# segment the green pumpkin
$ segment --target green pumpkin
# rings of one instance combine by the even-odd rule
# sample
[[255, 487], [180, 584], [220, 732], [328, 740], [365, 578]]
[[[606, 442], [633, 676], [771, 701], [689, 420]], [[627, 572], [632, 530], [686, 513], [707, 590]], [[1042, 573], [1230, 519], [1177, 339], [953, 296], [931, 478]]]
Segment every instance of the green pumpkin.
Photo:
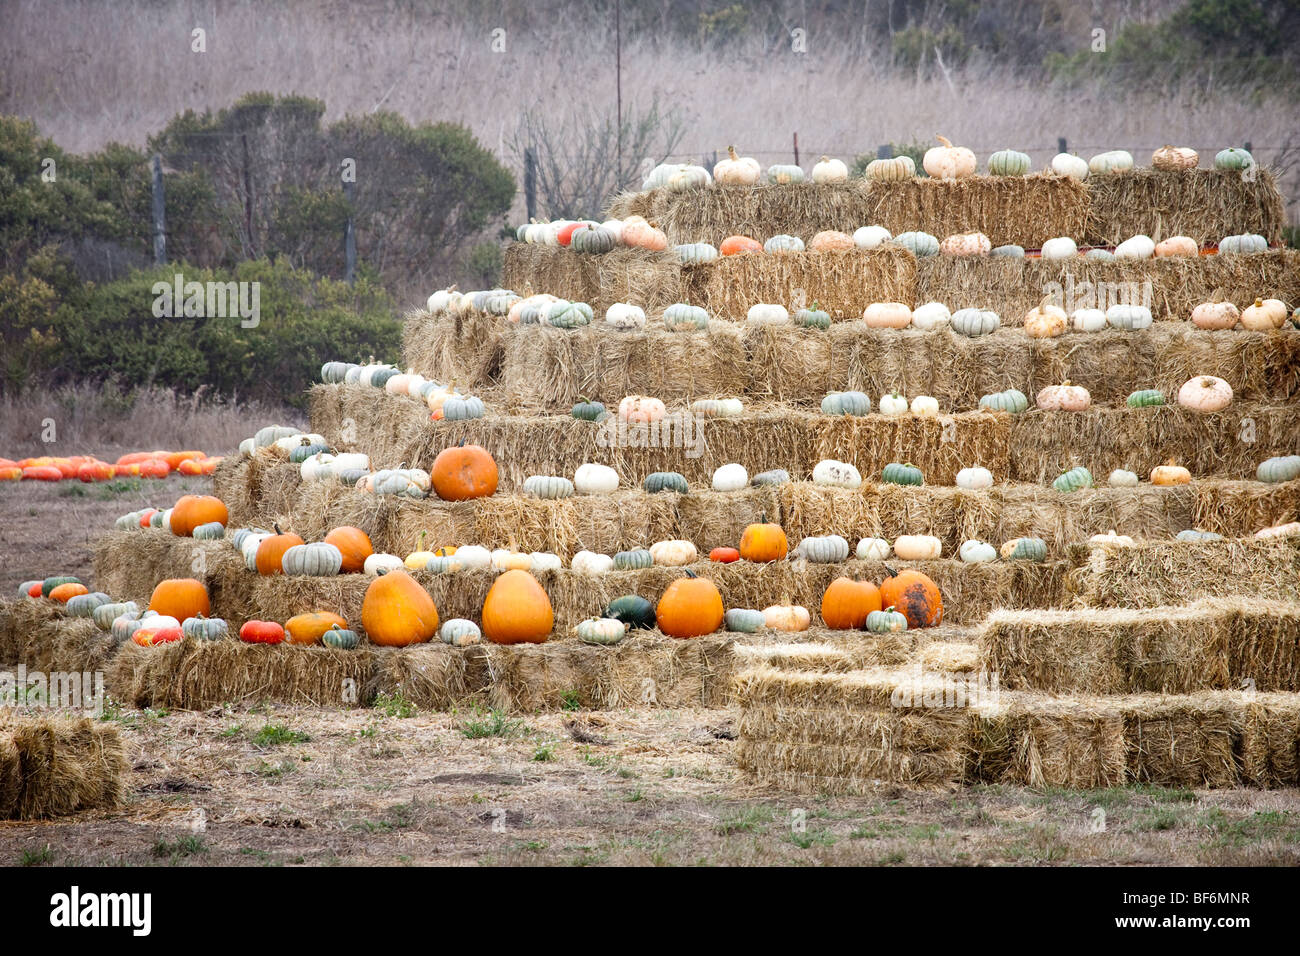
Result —
[[666, 307], [663, 313], [663, 318], [665, 326], [671, 329], [704, 329], [708, 327], [709, 316], [706, 310], [701, 307], [682, 303], [676, 303]]
[[653, 563], [653, 559], [649, 550], [645, 549], [635, 549], [627, 551], [618, 552], [614, 557], [613, 567], [617, 570], [639, 570], [651, 567]]
[[199, 525], [192, 530], [192, 538], [200, 540], [212, 540], [224, 538], [225, 528], [220, 522], [213, 521]]
[[1060, 492], [1070, 492], [1095, 486], [1093, 477], [1088, 469], [1078, 466], [1067, 471], [1056, 478], [1053, 483], [1053, 488]]
[[93, 621], [100, 630], [110, 631], [114, 620], [120, 616], [133, 613], [138, 615], [139, 611], [138, 605], [132, 601], [101, 604], [93, 610], [91, 616]]
[[372, 372], [369, 379], [371, 385], [378, 388], [383, 388], [390, 379], [399, 373], [397, 369], [393, 368], [381, 368]]
[[868, 414], [871, 410], [871, 400], [865, 393], [858, 391], [847, 391], [843, 392], [832, 392], [823, 398], [820, 409], [823, 414], [836, 416], [845, 415], [861, 416]]
[[1126, 401], [1127, 406], [1136, 408], [1141, 407], [1161, 406], [1167, 404], [1164, 394], [1156, 389], [1144, 389], [1131, 392]]
[[751, 479], [751, 485], [756, 487], [788, 483], [791, 481], [791, 477], [787, 471], [783, 469], [772, 469], [754, 475]]
[[906, 248], [919, 258], [938, 255], [939, 251], [939, 241], [934, 235], [921, 231], [910, 231], [899, 234], [892, 240]]
[[54, 588], [64, 584], [81, 584], [80, 579], [74, 576], [52, 576], [43, 580], [41, 593], [43, 597], [48, 597], [50, 593]]
[[200, 615], [183, 620], [181, 627], [183, 636], [203, 641], [217, 641], [225, 639], [229, 636], [229, 629], [228, 624], [224, 619], [207, 617]]
[[453, 396], [446, 399], [442, 407], [444, 420], [449, 421], [480, 419], [484, 417], [485, 411], [485, 406], [481, 398], [473, 396]]
[[682, 474], [675, 472], [654, 472], [647, 476], [644, 483], [644, 490], [649, 493], [670, 492], [685, 494], [689, 493], [689, 486], [687, 480]]
[[332, 453], [332, 449], [327, 445], [319, 443], [306, 443], [293, 448], [290, 452], [289, 458], [291, 463], [301, 463], [316, 454], [323, 453]]
[[567, 498], [573, 496], [575, 490], [572, 481], [562, 476], [553, 476], [536, 475], [527, 477], [522, 485], [525, 493], [531, 494], [543, 499], [554, 499]]
[[354, 630], [342, 628], [336, 624], [322, 635], [322, 643], [327, 647], [343, 650], [353, 650], [358, 646], [359, 636]]
[[574, 629], [576, 635], [581, 642], [586, 644], [612, 646], [622, 642], [628, 632], [628, 625], [623, 621], [613, 618], [592, 618], [583, 621], [576, 625]]
[[768, 167], [766, 173], [767, 181], [772, 184], [802, 183], [805, 179], [804, 170], [799, 165], [783, 164], [775, 164]]
[[1022, 246], [1011, 244], [996, 247], [992, 249], [990, 255], [995, 257], [1018, 258], [1024, 259], [1025, 255], [1025, 250]]
[[593, 310], [589, 304], [581, 302], [571, 302], [562, 300], [551, 304], [546, 311], [546, 323], [553, 327], [567, 329], [577, 328], [590, 324], [593, 317]]
[[589, 227], [574, 231], [570, 243], [570, 248], [579, 253], [596, 254], [608, 253], [614, 249], [618, 243], [618, 238], [612, 229], [601, 226]]
[[1016, 389], [1008, 389], [1002, 392], [986, 394], [979, 399], [979, 407], [999, 411], [1003, 411], [1013, 414], [1020, 414], [1028, 409], [1028, 399], [1023, 393]]
[[727, 631], [745, 633], [754, 633], [764, 628], [764, 616], [760, 610], [743, 608], [734, 608], [726, 611], [724, 615], [724, 626]]
[[161, 510], [155, 512], [150, 516], [150, 520], [149, 524], [151, 528], [162, 528], [164, 525], [164, 518], [165, 512]]
[[1300, 477], [1300, 455], [1270, 457], [1257, 467], [1257, 479], [1262, 482], [1274, 483], [1290, 481]]
[[67, 601], [65, 607], [68, 614], [72, 616], [91, 618], [96, 608], [111, 601], [110, 597], [101, 591], [74, 596]]
[[1046, 560], [1047, 550], [1046, 542], [1042, 538], [1030, 537], [1023, 537], [1016, 540], [1015, 545], [1007, 556], [1010, 560], [1026, 560], [1040, 563]]
[[596, 422], [603, 420], [607, 415], [606, 409], [602, 402], [588, 400], [580, 395], [578, 403], [574, 405], [571, 411], [571, 416], [579, 420]]
[[1025, 153], [1009, 149], [1004, 149], [991, 154], [988, 163], [989, 174], [1001, 176], [1022, 176], [1028, 173], [1031, 163], [1029, 155]]
[[1217, 153], [1214, 162], [1215, 168], [1221, 170], [1234, 170], [1239, 171], [1255, 166], [1255, 161], [1251, 153], [1244, 149], [1229, 147]]
[[799, 309], [795, 314], [794, 318], [795, 324], [801, 327], [825, 330], [831, 326], [831, 317], [828, 313], [818, 308], [815, 302], [810, 309]]
[[882, 634], [902, 632], [908, 630], [908, 623], [906, 615], [897, 611], [892, 606], [882, 610], [869, 612], [865, 622], [865, 628], [868, 632]]
[[637, 595], [626, 595], [614, 599], [605, 610], [605, 617], [618, 619], [632, 628], [641, 629], [653, 629], [656, 625], [656, 614], [654, 606], [650, 601]]
[[716, 247], [706, 242], [676, 245], [673, 250], [683, 265], [698, 265], [713, 262], [719, 258], [719, 253]]
[[908, 463], [904, 464], [895, 462], [886, 465], [882, 472], [882, 480], [888, 483], [913, 486], [923, 485], [924, 481], [922, 470]]

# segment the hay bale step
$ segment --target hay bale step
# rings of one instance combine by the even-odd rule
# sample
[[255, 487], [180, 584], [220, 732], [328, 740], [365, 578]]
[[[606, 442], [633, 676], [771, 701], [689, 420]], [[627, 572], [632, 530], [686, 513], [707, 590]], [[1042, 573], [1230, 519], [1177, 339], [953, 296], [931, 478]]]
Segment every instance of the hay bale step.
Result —
[[1206, 598], [1188, 605], [1141, 609], [994, 611], [978, 635], [984, 667], [997, 674], [1004, 687], [1071, 694], [1185, 693], [1202, 690], [1237, 690], [1249, 683], [1256, 691], [1300, 691], [1300, 604], [1239, 598]]
[[125, 776], [128, 768], [123, 741], [117, 726], [79, 717], [20, 715], [5, 709], [0, 710], [0, 819], [38, 819], [65, 815], [88, 809], [108, 809], [120, 805], [125, 795]]

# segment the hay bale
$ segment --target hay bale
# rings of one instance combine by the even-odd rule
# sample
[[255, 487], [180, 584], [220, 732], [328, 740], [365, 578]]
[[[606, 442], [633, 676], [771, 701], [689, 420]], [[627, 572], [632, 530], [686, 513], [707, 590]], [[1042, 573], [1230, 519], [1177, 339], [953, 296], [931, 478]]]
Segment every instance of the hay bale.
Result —
[[1239, 171], [1200, 169], [1189, 171], [1166, 171], [1144, 168], [1121, 173], [1090, 176], [1086, 183], [1090, 199], [1086, 229], [1061, 235], [1081, 236], [1090, 245], [1114, 245], [1134, 235], [1143, 233], [1157, 240], [1177, 235], [1187, 235], [1202, 245], [1218, 243], [1226, 235], [1257, 232], [1273, 243], [1281, 242], [1286, 210], [1272, 170], [1256, 168], [1250, 180]]
[[1300, 784], [1300, 694], [1268, 694], [1246, 695], [1242, 748], [1243, 775], [1250, 784], [1259, 787], [1294, 787]]
[[156, 585], [166, 578], [191, 577], [202, 582], [207, 589], [213, 608], [234, 608], [241, 593], [241, 577], [248, 573], [238, 552], [225, 540], [201, 540], [177, 536], [160, 529], [133, 529], [128, 531], [107, 531], [96, 540], [94, 550], [95, 579], [98, 587], [118, 601], [134, 600], [142, 607], [146, 606]]
[[1148, 542], [1132, 548], [1094, 548], [1071, 546], [1068, 560], [1074, 565], [1065, 584], [1065, 601], [1096, 608], [1140, 608], [1181, 604], [1190, 595], [1213, 597], [1243, 596], [1258, 600], [1300, 601], [1300, 538], [1274, 538], [1270, 539], [1229, 539], [1206, 542]]
[[1121, 711], [1124, 718], [1129, 780], [1166, 786], [1196, 788], [1234, 787], [1242, 782], [1240, 751], [1245, 718], [1245, 698], [1241, 693], [1205, 692], [1197, 694], [1172, 696], [1146, 695], [1111, 699]]
[[600, 317], [615, 302], [630, 302], [641, 306], [649, 313], [659, 314], [665, 306], [685, 299], [681, 263], [671, 251], [659, 252], [623, 247], [598, 256], [577, 253], [568, 248], [515, 242], [506, 247], [502, 278], [503, 285], [522, 295], [546, 292], [570, 300], [588, 302]]
[[[1291, 303], [1300, 300], [1300, 250], [1278, 249], [1256, 254], [1171, 257], [1146, 260], [1109, 260], [931, 256], [918, 261], [916, 303], [939, 300], [953, 309], [968, 307], [993, 308], [1007, 325], [1020, 326], [1027, 311], [1039, 304], [1044, 295], [1053, 294], [1058, 305], [1068, 301], [1067, 310], [1125, 302], [1149, 305], [1156, 321], [1188, 321], [1195, 305], [1211, 300], [1218, 291], [1224, 299], [1245, 306], [1262, 293]], [[1082, 337], [1065, 336], [1074, 344]]]
[[703, 306], [714, 317], [739, 322], [744, 321], [749, 308], [756, 303], [779, 303], [792, 309], [815, 302], [836, 321], [861, 319], [864, 308], [872, 302], [911, 302], [916, 294], [917, 260], [909, 250], [891, 243], [872, 251], [861, 250], [793, 253], [776, 255], [762, 253], [727, 256], [710, 263], [683, 268], [689, 302]]
[[84, 718], [18, 716], [8, 711], [0, 711], [0, 819], [38, 819], [70, 814], [81, 810], [113, 808], [122, 802], [125, 792], [124, 779], [128, 768], [123, 741], [117, 727]]
[[1169, 693], [1238, 689], [1249, 679], [1259, 691], [1300, 691], [1300, 604], [1237, 599], [1209, 598], [1184, 606], [1138, 609], [1097, 609], [994, 611], [980, 630], [979, 640], [984, 666], [997, 673], [1006, 688], [1100, 695], [1148, 692]]
[[515, 327], [498, 317], [479, 312], [447, 314], [435, 314], [420, 310], [407, 314], [403, 328], [402, 361], [404, 366], [440, 382], [453, 383], [464, 390], [493, 387], [500, 375], [503, 356], [503, 335]]

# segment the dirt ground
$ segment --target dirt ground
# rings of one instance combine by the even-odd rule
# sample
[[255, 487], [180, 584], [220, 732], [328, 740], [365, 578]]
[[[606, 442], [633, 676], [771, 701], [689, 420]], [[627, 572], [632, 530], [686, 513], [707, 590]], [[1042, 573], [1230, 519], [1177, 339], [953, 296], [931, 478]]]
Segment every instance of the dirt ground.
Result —
[[[468, 707], [456, 713], [418, 712], [399, 699], [348, 712], [261, 705], [197, 713], [108, 710], [129, 741], [132, 765], [125, 808], [39, 823], [0, 822], [0, 865], [634, 864], [638, 865], [923, 864], [1300, 865], [1300, 791], [1192, 791], [1149, 788], [1040, 792], [1006, 786], [919, 793], [889, 786], [870, 796], [842, 797], [791, 794], [748, 784], [732, 761], [734, 713], [724, 710], [650, 710], [503, 715]], [[206, 479], [176, 479], [92, 486], [25, 484], [0, 488], [0, 546], [6, 551], [2, 586], [57, 571], [90, 576], [90, 543], [118, 514], [205, 487]]]

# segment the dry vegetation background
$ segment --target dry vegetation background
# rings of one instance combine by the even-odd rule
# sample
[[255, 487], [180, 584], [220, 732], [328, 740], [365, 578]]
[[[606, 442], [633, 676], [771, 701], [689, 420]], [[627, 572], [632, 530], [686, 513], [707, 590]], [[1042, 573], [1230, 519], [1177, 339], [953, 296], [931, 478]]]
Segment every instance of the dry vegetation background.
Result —
[[[181, 111], [223, 108], [248, 91], [295, 92], [325, 99], [329, 120], [378, 108], [395, 110], [411, 121], [461, 121], [520, 176], [509, 146], [525, 111], [556, 124], [614, 104], [614, 23], [606, 5], [445, 2], [296, 0], [274, 3], [143, 0], [120, 2], [14, 0], [5, 4], [5, 29], [0, 35], [0, 111], [32, 116], [62, 147], [81, 152], [115, 140], [139, 144]], [[986, 154], [1007, 145], [1028, 151], [1036, 164], [1046, 164], [1062, 135], [1081, 155], [1107, 148], [1130, 148], [1140, 161], [1165, 141], [1191, 145], [1205, 152], [1250, 141], [1261, 162], [1291, 164], [1300, 116], [1295, 101], [1176, 83], [1160, 89], [1114, 84], [1071, 89], [1026, 75], [1024, 64], [978, 55], [938, 70], [931, 54], [912, 69], [890, 54], [889, 37], [833, 29], [814, 4], [790, 4], [758, 29], [745, 29], [721, 47], [673, 31], [680, 10], [664, 0], [662, 29], [656, 29], [655, 3], [638, 4], [642, 25], [622, 51], [624, 107], [676, 109], [682, 132], [675, 155], [696, 160], [735, 143], [765, 163], [791, 161], [791, 135], [797, 131], [805, 165], [823, 152], [848, 158], [887, 142], [929, 142], [937, 131]], [[1125, 24], [1164, 16], [1179, 5], [1171, 0], [1103, 0], [1090, 4], [1049, 3], [1025, 4], [1023, 14], [1078, 51], [1088, 50], [1094, 25], [1115, 37]], [[807, 23], [807, 53], [792, 53], [789, 31]], [[197, 26], [207, 32], [207, 53], [190, 52], [190, 33]], [[504, 29], [505, 52], [492, 51], [493, 30]], [[862, 22], [882, 3], [864, 0]], [[1289, 175], [1283, 189], [1290, 198], [1299, 191]]]

